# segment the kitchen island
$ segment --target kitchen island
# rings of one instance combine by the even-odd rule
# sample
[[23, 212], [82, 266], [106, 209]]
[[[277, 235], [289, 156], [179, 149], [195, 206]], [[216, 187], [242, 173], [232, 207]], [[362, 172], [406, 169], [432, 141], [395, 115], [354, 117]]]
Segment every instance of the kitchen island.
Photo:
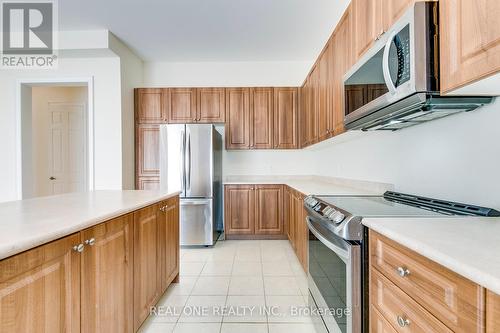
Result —
[[95, 191], [93, 192], [68, 194], [17, 201], [0, 204], [0, 307], [0, 332], [45, 332], [62, 331], [81, 332], [136, 331], [148, 316], [150, 307], [156, 303], [170, 283], [177, 281], [179, 270], [179, 192], [164, 193], [149, 191]]

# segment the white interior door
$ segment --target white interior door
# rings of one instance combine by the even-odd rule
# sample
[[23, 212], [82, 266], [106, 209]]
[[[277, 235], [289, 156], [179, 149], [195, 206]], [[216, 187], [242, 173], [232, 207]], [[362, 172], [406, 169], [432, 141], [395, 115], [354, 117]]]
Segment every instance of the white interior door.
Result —
[[49, 103], [48, 107], [49, 125], [49, 154], [48, 159], [49, 163], [47, 181], [50, 194], [56, 194], [85, 191], [86, 189], [86, 135], [85, 104], [63, 103]]

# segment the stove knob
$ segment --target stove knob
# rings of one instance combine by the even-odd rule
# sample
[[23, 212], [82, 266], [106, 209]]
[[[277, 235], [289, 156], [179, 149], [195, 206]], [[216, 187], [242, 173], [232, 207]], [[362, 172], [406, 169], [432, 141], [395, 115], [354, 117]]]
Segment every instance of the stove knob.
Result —
[[331, 220], [333, 220], [333, 218], [335, 215], [337, 211], [336, 210], [332, 208], [328, 215], [328, 218]]
[[332, 220], [337, 224], [339, 224], [344, 220], [345, 216], [344, 214], [340, 212], [337, 212], [333, 215]]

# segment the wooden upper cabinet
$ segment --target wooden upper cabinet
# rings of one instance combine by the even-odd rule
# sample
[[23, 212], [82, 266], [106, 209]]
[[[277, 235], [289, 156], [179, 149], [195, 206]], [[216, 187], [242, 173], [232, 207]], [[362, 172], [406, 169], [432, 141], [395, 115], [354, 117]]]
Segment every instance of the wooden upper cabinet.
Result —
[[491, 333], [500, 332], [500, 295], [495, 294], [488, 290], [486, 298], [486, 305], [487, 309], [486, 316], [486, 333]]
[[289, 149], [298, 148], [298, 88], [274, 88], [274, 148], [279, 149]]
[[352, 7], [354, 22], [354, 53], [356, 59], [360, 58], [373, 44], [378, 36], [384, 32], [383, 27], [382, 6], [381, 2], [386, 0], [352, 0]]
[[133, 230], [134, 234], [133, 240], [134, 254], [134, 329], [135, 332], [142, 323], [149, 315], [150, 307], [156, 303], [160, 295], [159, 267], [160, 261], [158, 247], [159, 238], [158, 233], [158, 223], [159, 205], [153, 205], [134, 212], [134, 226]]
[[499, 22], [500, 10], [500, 0], [440, 0], [440, 63], [441, 91], [445, 93], [487, 77], [500, 71], [500, 26]]
[[273, 88], [253, 88], [251, 91], [251, 117], [250, 126], [251, 130], [250, 141], [250, 147], [254, 149], [269, 149], [273, 148], [273, 113], [274, 99]]
[[197, 99], [198, 105], [197, 118], [197, 122], [206, 123], [225, 123], [225, 88], [197, 88]]
[[255, 185], [226, 185], [224, 198], [225, 208], [225, 233], [228, 235], [236, 234], [243, 235], [249, 235], [254, 234], [255, 228]]
[[80, 243], [80, 234], [75, 234], [0, 261], [0, 332], [80, 332], [80, 254], [71, 248]]
[[329, 121], [331, 108], [330, 98], [332, 97], [329, 91], [328, 86], [330, 77], [329, 73], [330, 71], [331, 55], [330, 57], [331, 47], [329, 42], [318, 60], [318, 82], [317, 86], [318, 92], [317, 94], [318, 98], [318, 117], [317, 121], [318, 133], [318, 139], [319, 141], [327, 139], [330, 134], [330, 125]]
[[162, 292], [167, 288], [171, 281], [175, 279], [179, 273], [179, 197], [174, 197], [165, 201], [160, 204], [161, 208], [159, 215], [158, 225], [159, 231], [159, 257], [161, 262], [160, 269], [160, 287]]
[[[406, 10], [418, 0], [381, 0], [381, 5], [383, 5], [382, 11], [383, 19], [383, 30], [388, 31], [393, 24], [404, 14]], [[434, 1], [430, 0], [428, 1]]]
[[333, 80], [332, 85], [333, 83], [333, 124], [334, 134], [338, 135], [344, 132], [345, 104], [345, 99], [343, 77], [348, 70], [353, 66], [355, 59], [353, 49], [353, 28], [352, 30], [353, 21], [352, 6], [349, 6], [346, 10], [338, 25], [332, 38]]
[[133, 222], [133, 215], [129, 214], [101, 224], [89, 229], [82, 231], [82, 240], [86, 246], [82, 254], [82, 293], [81, 298], [82, 332], [133, 332], [133, 236], [132, 232]]
[[226, 149], [250, 149], [250, 88], [228, 88], [226, 91], [226, 121], [225, 132], [226, 140], [225, 139]]
[[[159, 160], [160, 140], [159, 125], [152, 125], [144, 124], [142, 125], [138, 125], [136, 131], [136, 177], [159, 177], [159, 172], [160, 164]], [[141, 184], [137, 184], [138, 188]]]
[[256, 216], [255, 225], [255, 234], [262, 234], [271, 235], [275, 234], [280, 235], [284, 233], [283, 218], [283, 185], [256, 185], [255, 190]]
[[140, 88], [135, 90], [135, 107], [136, 123], [149, 124], [165, 123], [167, 121], [166, 102], [166, 97], [168, 97], [164, 89], [152, 88]]
[[167, 105], [166, 109], [168, 117], [168, 123], [188, 123], [195, 122], [197, 118], [197, 111], [196, 88], [168, 88]]
[[311, 74], [311, 86], [309, 90], [309, 101], [308, 126], [308, 142], [311, 144], [316, 143], [318, 138], [318, 125], [319, 103], [319, 68], [316, 66]]

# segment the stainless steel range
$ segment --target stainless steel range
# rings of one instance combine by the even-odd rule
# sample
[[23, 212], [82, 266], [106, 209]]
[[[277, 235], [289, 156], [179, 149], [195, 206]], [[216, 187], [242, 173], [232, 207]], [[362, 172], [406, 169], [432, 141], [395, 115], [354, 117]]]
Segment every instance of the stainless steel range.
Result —
[[306, 219], [309, 230], [309, 287], [311, 305], [318, 308], [324, 323], [330, 333], [337, 332], [368, 332], [368, 293], [367, 268], [368, 258], [367, 233], [361, 222], [365, 217], [443, 217], [453, 215], [492, 216], [500, 216], [500, 212], [487, 208], [393, 192], [387, 192], [382, 196], [310, 196], [305, 199], [305, 207], [309, 213]]

